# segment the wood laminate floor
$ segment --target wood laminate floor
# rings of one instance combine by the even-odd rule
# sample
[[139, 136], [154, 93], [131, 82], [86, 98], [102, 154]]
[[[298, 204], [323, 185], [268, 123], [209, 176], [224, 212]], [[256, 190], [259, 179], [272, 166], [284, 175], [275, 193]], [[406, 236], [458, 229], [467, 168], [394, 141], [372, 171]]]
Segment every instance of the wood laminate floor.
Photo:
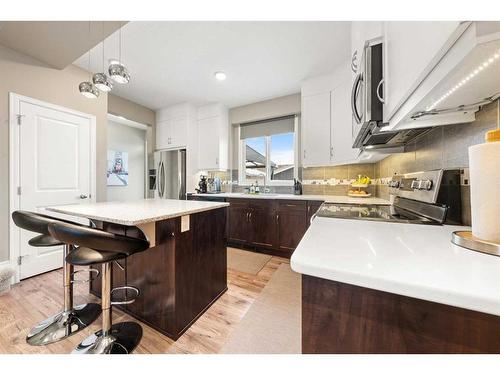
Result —
[[[284, 263], [288, 264], [290, 260], [278, 257], [272, 257], [258, 274], [254, 275], [234, 270], [228, 268], [228, 291], [197, 320], [182, 337], [175, 342], [142, 323], [143, 337], [135, 353], [218, 353], [232, 332], [246, 313], [279, 266]], [[60, 342], [41, 347], [34, 347], [26, 344], [25, 337], [30, 328], [38, 322], [59, 311], [63, 303], [62, 270], [60, 269], [25, 280], [15, 285], [10, 292], [0, 297], [0, 353], [69, 353], [87, 336], [100, 328], [101, 318], [88, 328]], [[87, 302], [100, 302], [88, 293], [88, 284], [76, 284], [75, 289], [75, 304]], [[126, 314], [115, 309], [113, 313], [113, 321], [137, 321]]]

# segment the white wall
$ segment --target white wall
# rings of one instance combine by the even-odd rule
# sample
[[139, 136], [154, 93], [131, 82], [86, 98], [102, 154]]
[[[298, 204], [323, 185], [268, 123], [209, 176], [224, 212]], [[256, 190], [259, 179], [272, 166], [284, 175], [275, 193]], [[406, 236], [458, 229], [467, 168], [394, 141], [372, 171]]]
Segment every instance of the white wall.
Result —
[[146, 130], [136, 128], [111, 121], [108, 120], [107, 135], [108, 145], [107, 150], [122, 151], [128, 152], [128, 160], [129, 178], [127, 186], [107, 186], [107, 201], [120, 201], [140, 199], [144, 198], [145, 164], [145, 150]]

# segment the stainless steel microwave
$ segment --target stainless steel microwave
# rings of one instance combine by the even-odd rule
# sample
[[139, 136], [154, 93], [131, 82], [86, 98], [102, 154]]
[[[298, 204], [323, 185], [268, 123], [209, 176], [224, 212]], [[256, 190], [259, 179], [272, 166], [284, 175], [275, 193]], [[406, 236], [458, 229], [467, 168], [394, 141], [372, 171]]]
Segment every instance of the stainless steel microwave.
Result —
[[370, 123], [382, 123], [383, 119], [383, 45], [379, 42], [368, 43], [364, 48], [360, 65], [360, 70], [355, 77], [351, 93], [351, 104], [353, 119], [353, 136], [356, 137], [364, 125]]

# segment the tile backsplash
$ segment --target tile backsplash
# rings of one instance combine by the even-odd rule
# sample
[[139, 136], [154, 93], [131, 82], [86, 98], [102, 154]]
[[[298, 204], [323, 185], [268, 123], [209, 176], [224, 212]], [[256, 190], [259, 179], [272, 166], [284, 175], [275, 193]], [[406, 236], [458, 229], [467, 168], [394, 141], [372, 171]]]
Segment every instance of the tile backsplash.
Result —
[[[350, 164], [348, 165], [302, 168], [303, 194], [326, 195], [346, 195], [349, 189], [349, 185], [353, 180], [357, 179], [359, 175], [366, 176], [375, 179], [375, 164]], [[373, 195], [375, 192], [375, 188], [372, 184], [365, 190]]]
[[[436, 127], [432, 130], [408, 145], [405, 153], [391, 155], [374, 165], [374, 174], [376, 179], [384, 179], [389, 178], [395, 174], [401, 174], [427, 170], [447, 168], [468, 168], [468, 147], [477, 144], [484, 142], [484, 136], [487, 131], [496, 128], [497, 110], [497, 103], [491, 103], [476, 114], [476, 120], [471, 123]], [[468, 185], [462, 187], [462, 208], [464, 224], [470, 225], [470, 190]], [[385, 199], [389, 198], [388, 186], [384, 184], [376, 184], [376, 195]]]

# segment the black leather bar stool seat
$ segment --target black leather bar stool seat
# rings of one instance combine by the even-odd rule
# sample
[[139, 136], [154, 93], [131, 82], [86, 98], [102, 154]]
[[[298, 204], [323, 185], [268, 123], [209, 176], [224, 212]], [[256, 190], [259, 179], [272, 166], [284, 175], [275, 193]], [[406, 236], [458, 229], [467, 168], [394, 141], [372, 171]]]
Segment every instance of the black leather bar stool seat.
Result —
[[16, 211], [12, 213], [12, 218], [15, 224], [19, 227], [26, 230], [41, 234], [30, 239], [28, 243], [32, 246], [39, 247], [57, 246], [64, 245], [64, 243], [53, 238], [48, 231], [48, 224], [59, 220], [61, 222], [72, 223], [72, 222], [54, 218], [46, 215], [25, 211]]
[[63, 339], [85, 328], [97, 319], [101, 312], [101, 308], [98, 304], [92, 303], [85, 304], [74, 307], [73, 304], [73, 266], [69, 264], [64, 260], [68, 254], [71, 254], [73, 250], [72, 244], [54, 238], [49, 232], [48, 225], [52, 223], [61, 223], [78, 225], [69, 221], [55, 218], [47, 215], [26, 211], [16, 211], [12, 213], [12, 218], [15, 224], [22, 229], [40, 234], [28, 240], [29, 245], [36, 247], [46, 247], [63, 246], [64, 307], [62, 311], [44, 320], [31, 329], [25, 340], [31, 345], [46, 345]]
[[147, 249], [149, 248], [149, 242], [143, 239], [119, 235], [97, 229], [62, 223], [51, 223], [48, 230], [52, 236], [61, 241], [68, 242], [78, 245], [78, 249], [68, 255], [66, 261], [71, 264], [80, 265], [102, 265], [102, 279], [101, 283], [102, 291], [102, 329], [93, 334], [80, 343], [73, 353], [92, 354], [127, 354], [132, 352], [139, 343], [142, 337], [142, 329], [140, 325], [134, 322], [127, 322], [112, 324], [112, 304], [132, 303], [133, 299], [122, 302], [112, 302], [111, 297], [114, 291], [134, 289], [138, 295], [139, 291], [135, 288], [128, 286], [111, 289], [111, 263]]
[[59, 241], [54, 239], [53, 237], [49, 235], [42, 234], [31, 238], [28, 242], [28, 244], [35, 247], [47, 247], [60, 246], [65, 244]]

